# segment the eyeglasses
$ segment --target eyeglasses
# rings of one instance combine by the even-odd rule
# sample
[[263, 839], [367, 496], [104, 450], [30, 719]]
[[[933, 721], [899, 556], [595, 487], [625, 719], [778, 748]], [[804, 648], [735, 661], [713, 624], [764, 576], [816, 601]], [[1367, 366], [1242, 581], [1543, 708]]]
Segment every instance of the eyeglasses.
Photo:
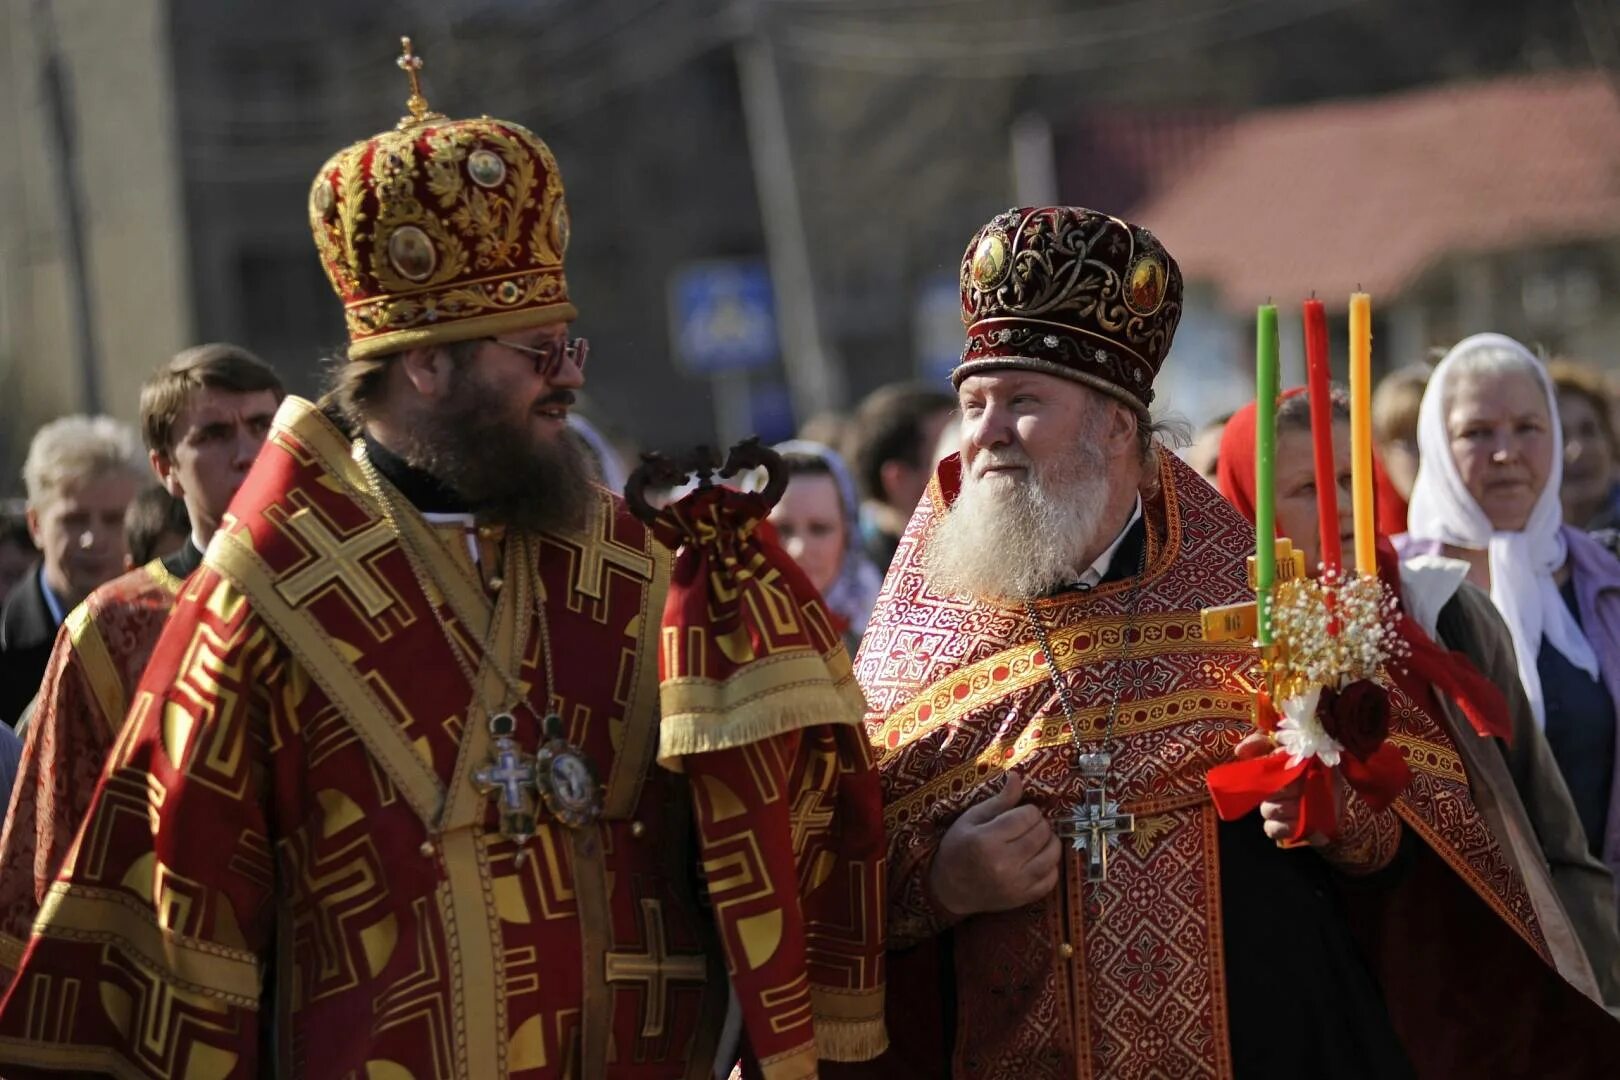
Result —
[[561, 340], [549, 340], [538, 346], [530, 346], [490, 336], [489, 341], [532, 356], [537, 374], [543, 377], [551, 377], [559, 371], [564, 361], [570, 362], [583, 372], [589, 353], [589, 341], [584, 337]]

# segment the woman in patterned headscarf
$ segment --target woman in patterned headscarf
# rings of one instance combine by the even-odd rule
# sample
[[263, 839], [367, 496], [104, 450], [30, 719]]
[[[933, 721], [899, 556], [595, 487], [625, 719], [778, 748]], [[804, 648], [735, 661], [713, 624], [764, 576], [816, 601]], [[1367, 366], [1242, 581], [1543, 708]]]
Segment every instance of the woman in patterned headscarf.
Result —
[[769, 517], [782, 543], [822, 595], [836, 619], [853, 656], [882, 583], [881, 575], [865, 554], [858, 539], [858, 504], [853, 481], [841, 457], [827, 446], [805, 440], [789, 440], [774, 447], [783, 456], [789, 479], [787, 489]]

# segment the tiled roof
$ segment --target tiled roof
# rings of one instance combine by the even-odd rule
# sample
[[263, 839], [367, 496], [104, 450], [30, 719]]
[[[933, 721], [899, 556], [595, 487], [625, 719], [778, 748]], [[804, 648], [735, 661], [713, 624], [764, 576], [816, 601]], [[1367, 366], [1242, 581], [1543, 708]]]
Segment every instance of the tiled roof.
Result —
[[1189, 163], [1199, 158], [1234, 120], [1231, 110], [1216, 108], [1167, 109], [1160, 107], [1133, 108], [1111, 104], [1086, 109], [1058, 127], [1054, 134], [1059, 197], [1065, 202], [1113, 213], [1124, 213], [1161, 189], [1169, 178], [1185, 174]]
[[1498, 251], [1586, 237], [1620, 235], [1620, 99], [1602, 75], [1579, 73], [1517, 77], [1363, 100], [1263, 111], [1238, 120], [1185, 172], [1129, 215], [1155, 232], [1179, 262], [1187, 279], [1214, 283], [1225, 305], [1238, 309], [1273, 297], [1291, 301], [1311, 291], [1338, 303], [1359, 284], [1376, 297], [1394, 298], [1436, 260], [1453, 253]]

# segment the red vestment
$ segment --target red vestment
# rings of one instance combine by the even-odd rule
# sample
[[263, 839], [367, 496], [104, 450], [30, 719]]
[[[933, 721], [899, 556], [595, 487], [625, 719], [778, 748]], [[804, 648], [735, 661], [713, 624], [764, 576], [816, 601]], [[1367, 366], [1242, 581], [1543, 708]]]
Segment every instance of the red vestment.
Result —
[[[659, 742], [657, 644], [670, 556], [612, 495], [600, 491], [589, 526], [575, 534], [486, 536], [492, 561], [475, 568], [459, 528], [446, 541], [396, 495], [396, 523], [432, 571], [427, 593], [344, 439], [309, 403], [290, 397], [202, 567], [188, 580], [152, 657], [80, 833], [45, 900], [14, 985], [0, 1007], [0, 1071], [10, 1079], [45, 1069], [151, 1077], [429, 1078], [684, 1077], [710, 1073], [727, 990], [695, 894], [688, 795], [679, 777], [653, 765]], [[542, 814], [524, 860], [472, 776], [490, 757], [486, 714], [506, 691], [490, 664], [482, 668], [477, 696], [447, 645], [447, 632], [475, 668], [486, 653], [516, 675], [529, 705], [516, 708], [518, 745], [538, 747], [547, 691], [535, 596], [548, 623], [565, 736], [593, 761], [603, 788], [602, 820], [573, 830]]]
[[[928, 942], [950, 924], [930, 896], [926, 878], [941, 836], [959, 813], [995, 789], [1009, 769], [1024, 776], [1026, 798], [1055, 817], [1084, 797], [1067, 720], [1053, 684], [1053, 664], [1072, 689], [1083, 744], [1097, 747], [1118, 685], [1110, 794], [1136, 822], [1111, 855], [1106, 882], [1086, 883], [1081, 854], [1065, 848], [1063, 878], [1051, 897], [1018, 910], [970, 917], [953, 927], [955, 1046], [943, 1047], [938, 1033], [906, 1046], [908, 1030], [939, 1033], [927, 994], [937, 975], [925, 950], [892, 959], [889, 1019], [898, 1052], [853, 1076], [935, 1075], [948, 1057], [953, 1075], [964, 1078], [1231, 1077], [1217, 825], [1203, 779], [1249, 732], [1255, 670], [1251, 649], [1202, 640], [1200, 609], [1252, 599], [1243, 560], [1253, 549], [1253, 529], [1183, 464], [1165, 455], [1157, 493], [1145, 499], [1147, 554], [1139, 598], [1134, 578], [1038, 602], [1056, 657], [1046, 657], [1021, 609], [933, 593], [923, 578], [922, 557], [932, 522], [953, 502], [960, 482], [956, 459], [944, 463], [904, 537], [855, 664], [869, 706], [868, 729], [879, 751], [889, 830], [891, 943], [899, 948]], [[1347, 851], [1389, 847], [1398, 821], [1421, 837], [1418, 878], [1427, 892], [1402, 891], [1402, 900], [1449, 890], [1425, 926], [1462, 906], [1474, 914], [1468, 932], [1491, 935], [1489, 956], [1512, 955], [1510, 970], [1535, 984], [1535, 1020], [1548, 1043], [1573, 1029], [1551, 1019], [1568, 1016], [1583, 1035], [1602, 1030], [1608, 1018], [1553, 973], [1529, 897], [1469, 797], [1466, 774], [1445, 735], [1394, 686], [1387, 686], [1394, 706], [1391, 735], [1406, 755], [1415, 780], [1391, 811], [1375, 816], [1352, 797], [1342, 831]], [[1357, 911], [1380, 975], [1397, 971], [1398, 908], [1374, 903]], [[1405, 993], [1392, 1003], [1392, 1021], [1409, 1048], [1435, 1014], [1480, 1008], [1471, 996], [1437, 1003]]]
[[0, 836], [0, 988], [9, 983], [40, 905], [86, 813], [107, 756], [126, 716], [130, 690], [138, 683], [182, 584], [158, 559], [95, 589], [65, 620], [59, 632], [29, 727], [10, 809]]

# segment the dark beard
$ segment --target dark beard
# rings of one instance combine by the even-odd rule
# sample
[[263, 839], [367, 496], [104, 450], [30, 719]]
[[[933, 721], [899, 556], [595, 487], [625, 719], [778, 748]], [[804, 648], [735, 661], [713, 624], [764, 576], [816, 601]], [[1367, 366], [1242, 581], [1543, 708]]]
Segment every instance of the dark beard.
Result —
[[[577, 443], [566, 431], [552, 443], [537, 442], [525, 424], [506, 419], [511, 403], [464, 368], [458, 370], [448, 399], [415, 419], [405, 432], [400, 454], [411, 465], [429, 473], [467, 502], [480, 522], [505, 525], [527, 531], [577, 531], [585, 526], [593, 503], [589, 467]], [[572, 402], [572, 394], [565, 390], [552, 395], [560, 402]]]

